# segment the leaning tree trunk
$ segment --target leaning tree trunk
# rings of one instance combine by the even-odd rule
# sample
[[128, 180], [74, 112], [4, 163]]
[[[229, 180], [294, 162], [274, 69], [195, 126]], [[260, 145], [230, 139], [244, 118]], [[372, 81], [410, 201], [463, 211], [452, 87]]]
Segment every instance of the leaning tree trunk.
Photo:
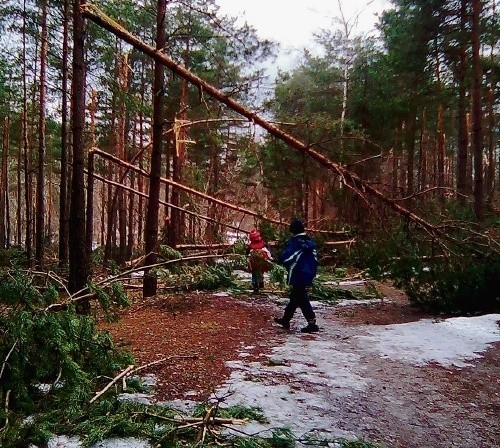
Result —
[[480, 221], [484, 220], [484, 197], [483, 174], [483, 140], [482, 117], [482, 101], [481, 97], [482, 77], [482, 69], [480, 57], [480, 30], [481, 0], [472, 0], [472, 63], [473, 77], [472, 100], [473, 130], [474, 173], [474, 207], [476, 218]]
[[[153, 131], [149, 187], [149, 196], [147, 208], [145, 231], [145, 250], [146, 254], [145, 263], [146, 266], [152, 265], [156, 263], [157, 257], [156, 253], [158, 241], [158, 224], [160, 200], [160, 186], [161, 168], [163, 132], [164, 86], [164, 67], [160, 62], [155, 61], [154, 71], [153, 94]], [[165, 46], [166, 40], [165, 20], [166, 16], [166, 0], [157, 0], [156, 43], [156, 51], [161, 53]], [[150, 274], [150, 269], [145, 269], [143, 287], [143, 296], [147, 297], [155, 295], [157, 291], [157, 276]]]
[[[86, 248], [86, 231], [85, 220], [86, 216], [85, 203], [84, 160], [84, 136], [85, 114], [85, 63], [84, 59], [85, 37], [85, 23], [80, 8], [84, 0], [75, 0], [73, 4], [73, 65], [72, 110], [73, 158], [73, 166], [71, 188], [71, 199], [69, 221], [69, 281], [68, 288], [70, 293], [76, 293], [85, 287], [90, 273], [89, 254]], [[85, 314], [90, 313], [90, 300], [80, 300], [78, 304], [78, 312]]]
[[[426, 231], [433, 237], [447, 240], [452, 239], [449, 235], [406, 208], [389, 198], [368, 182], [362, 179], [352, 171], [339, 164], [332, 161], [303, 142], [292, 136], [247, 108], [226, 94], [183, 67], [171, 58], [140, 40], [104, 14], [93, 5], [86, 4], [82, 8], [86, 17], [123, 39], [139, 50], [153, 58], [156, 64], [162, 64], [220, 102], [258, 125], [294, 149], [307, 154], [320, 165], [339, 176], [345, 184], [353, 189], [364, 198], [370, 197], [389, 207], [394, 211]], [[181, 185], [177, 185], [178, 188], [188, 188]], [[174, 184], [170, 179], [165, 181]], [[157, 242], [157, 234], [153, 235]]]

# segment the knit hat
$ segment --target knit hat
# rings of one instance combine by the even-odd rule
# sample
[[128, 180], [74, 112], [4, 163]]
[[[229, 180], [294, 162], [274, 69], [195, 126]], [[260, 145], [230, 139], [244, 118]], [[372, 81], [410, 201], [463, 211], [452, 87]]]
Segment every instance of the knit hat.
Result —
[[305, 230], [304, 226], [301, 220], [297, 219], [293, 219], [291, 223], [289, 229], [292, 234], [296, 235], [304, 232]]
[[258, 242], [262, 240], [262, 238], [260, 234], [257, 230], [253, 229], [249, 234], [249, 238], [251, 242]]

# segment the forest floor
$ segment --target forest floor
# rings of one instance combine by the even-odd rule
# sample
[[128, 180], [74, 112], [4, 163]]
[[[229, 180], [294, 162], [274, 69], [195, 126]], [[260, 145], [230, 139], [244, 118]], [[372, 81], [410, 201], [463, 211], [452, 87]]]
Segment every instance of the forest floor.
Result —
[[[190, 406], [211, 396], [225, 397], [226, 403], [261, 407], [271, 423], [238, 428], [249, 435], [281, 426], [288, 426], [300, 441], [329, 440], [341, 437], [366, 440], [386, 447], [428, 448], [432, 447], [491, 448], [500, 446], [500, 342], [499, 315], [491, 315], [484, 320], [445, 319], [426, 315], [410, 306], [404, 294], [387, 285], [376, 285], [384, 299], [370, 302], [353, 302], [335, 306], [314, 303], [321, 331], [312, 335], [300, 334], [299, 327], [305, 323], [300, 313], [296, 314], [291, 331], [282, 330], [271, 322], [280, 315], [287, 298], [272, 294], [191, 293], [182, 295], [159, 295], [152, 299], [136, 301], [117, 322], [106, 325], [116, 343], [132, 351], [139, 365], [160, 360], [164, 361], [145, 370], [156, 378], [152, 397], [153, 402], [166, 402], [187, 411]], [[447, 329], [444, 335], [429, 339], [425, 327], [409, 327], [423, 323], [429, 328]], [[429, 358], [415, 356], [435, 343], [443, 345]], [[476, 345], [477, 328], [489, 327], [495, 337], [485, 336]], [[416, 345], [412, 346], [397, 333], [403, 329], [412, 332]], [[461, 352], [456, 348], [465, 344], [469, 352]], [[387, 340], [384, 350], [381, 344], [384, 336]], [[459, 322], [458, 331], [449, 332]], [[455, 337], [466, 339], [456, 343]]]

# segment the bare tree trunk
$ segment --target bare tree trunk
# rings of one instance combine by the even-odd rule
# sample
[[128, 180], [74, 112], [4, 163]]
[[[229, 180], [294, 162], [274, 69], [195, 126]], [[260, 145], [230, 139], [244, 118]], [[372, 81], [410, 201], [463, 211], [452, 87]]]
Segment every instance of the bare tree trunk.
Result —
[[32, 235], [31, 206], [32, 202], [31, 185], [31, 157], [28, 136], [28, 126], [27, 119], [28, 115], [27, 106], [28, 95], [27, 88], [27, 50], [26, 29], [27, 23], [26, 0], [23, 0], [23, 22], [22, 29], [23, 65], [22, 69], [23, 85], [23, 118], [22, 122], [23, 158], [23, 164], [25, 183], [25, 220], [26, 224], [25, 233], [25, 244], [28, 262], [31, 266], [32, 260]]
[[45, 228], [45, 170], [44, 170], [46, 146], [45, 138], [46, 134], [46, 129], [45, 125], [46, 117], [46, 74], [47, 52], [47, 17], [48, 9], [47, 0], [42, 0], [41, 38], [40, 63], [39, 109], [38, 144], [38, 161], [37, 184], [36, 216], [35, 247], [35, 257], [36, 261], [39, 266], [43, 266], [44, 250]]
[[415, 134], [416, 122], [415, 115], [411, 115], [406, 122], [406, 132], [405, 147], [407, 155], [407, 184], [406, 195], [411, 196], [414, 192], [414, 186], [415, 144]]
[[20, 123], [21, 131], [18, 148], [16, 173], [17, 175], [17, 197], [16, 220], [16, 244], [20, 249], [22, 245], [22, 169], [23, 147], [24, 143], [23, 139], [24, 131], [24, 109], [20, 115]]
[[[219, 154], [217, 145], [213, 138], [209, 138], [210, 146], [210, 171], [208, 187], [208, 194], [215, 197], [219, 188], [219, 172], [220, 168], [219, 159]], [[209, 201], [208, 206], [208, 216], [212, 219], [207, 222], [205, 230], [205, 239], [208, 241], [215, 241], [217, 235], [219, 231], [219, 227], [217, 224], [216, 219], [217, 207], [215, 203]]]
[[[146, 254], [145, 263], [146, 266], [155, 264], [157, 260], [158, 226], [160, 193], [161, 161], [162, 157], [164, 101], [164, 67], [160, 62], [155, 61], [154, 71], [153, 94], [153, 136], [150, 173], [149, 182], [149, 196], [147, 210], [145, 230], [145, 250]], [[165, 47], [166, 41], [165, 18], [166, 20], [166, 0], [157, 0], [156, 41], [156, 51], [161, 53]], [[157, 279], [155, 275], [151, 275], [148, 268], [144, 271], [143, 296], [147, 297], [155, 295], [157, 291]]]
[[428, 142], [429, 138], [427, 128], [426, 109], [422, 110], [421, 131], [419, 154], [419, 190], [422, 191], [427, 188], [427, 164]]
[[[181, 94], [179, 107], [180, 111], [174, 123], [174, 144], [175, 150], [173, 156], [173, 180], [179, 183], [183, 183], [183, 168], [186, 162], [186, 128], [182, 126], [187, 118], [186, 110], [188, 103], [188, 84], [186, 80], [182, 80]], [[174, 208], [171, 211], [171, 220], [170, 224], [171, 228], [169, 232], [169, 245], [174, 247], [181, 242], [185, 232], [184, 217], [183, 213]], [[172, 204], [177, 207], [181, 207], [181, 195], [179, 190], [174, 189], [172, 192]], [[187, 63], [187, 55], [183, 58]], [[189, 49], [185, 51], [188, 53]]]
[[459, 49], [459, 57], [457, 81], [458, 83], [458, 144], [457, 170], [457, 186], [458, 200], [463, 203], [465, 202], [465, 196], [469, 193], [467, 187], [467, 171], [468, 149], [467, 103], [466, 96], [467, 89], [466, 85], [467, 57], [466, 53], [467, 47], [466, 43], [467, 15], [467, 10], [468, 0], [461, 0], [460, 13], [460, 35], [461, 37]]
[[[93, 249], [94, 229], [93, 230], [94, 212], [94, 179], [93, 175], [94, 171], [94, 158], [91, 152], [88, 157], [87, 166], [87, 188], [86, 221], [86, 247], [89, 254], [91, 254]], [[90, 93], [91, 100], [89, 105], [90, 125], [89, 133], [90, 141], [90, 146], [94, 147], [96, 143], [95, 132], [95, 114], [97, 110], [97, 93], [93, 88]]]
[[69, 0], [64, 0], [63, 7], [63, 33], [62, 56], [62, 85], [61, 136], [61, 167], [59, 197], [59, 264], [63, 266], [68, 260], [68, 205], [67, 201], [68, 197], [68, 70], [68, 50], [69, 18]]
[[[118, 101], [117, 132], [117, 154], [120, 159], [125, 160], [126, 118], [125, 97], [127, 93], [128, 89], [129, 72], [128, 67], [128, 54], [122, 54], [119, 59], [119, 81], [120, 97]], [[122, 266], [125, 264], [127, 256], [127, 219], [125, 195], [123, 191], [118, 190], [116, 194], [118, 195], [119, 240], [119, 261]], [[123, 170], [119, 170], [119, 178], [122, 179], [123, 175]]]
[[[141, 153], [138, 162], [140, 168], [143, 169], [142, 162], [143, 159], [142, 154], [144, 147], [144, 125], [143, 114], [142, 109], [139, 116], [139, 150]], [[142, 239], [144, 218], [143, 217], [144, 202], [142, 197], [140, 195], [138, 202], [138, 227], [137, 231], [138, 239], [138, 244]], [[144, 192], [144, 182], [142, 176], [138, 176], [138, 189], [140, 192]]]
[[3, 127], [2, 146], [2, 159], [0, 175], [0, 248], [4, 248], [8, 246], [9, 239], [6, 236], [7, 223], [9, 219], [7, 215], [8, 193], [8, 168], [9, 146], [9, 131], [10, 125], [9, 118], [7, 115], [4, 119]]
[[[496, 122], [495, 115], [495, 87], [496, 85], [495, 76], [492, 69], [490, 76], [490, 87], [488, 91], [488, 165], [486, 181], [486, 192], [488, 204], [492, 203], [494, 195], [496, 163], [495, 156], [495, 126]], [[493, 67], [495, 62], [495, 51], [498, 47], [498, 34], [492, 33], [491, 34], [492, 41], [490, 43], [491, 48], [490, 53], [490, 59], [491, 67]], [[495, 17], [496, 11], [496, 1], [492, 1], [492, 16]]]
[[[69, 224], [69, 281], [68, 288], [71, 293], [76, 293], [85, 287], [90, 273], [89, 254], [86, 247], [86, 228], [84, 168], [84, 136], [85, 114], [85, 88], [86, 80], [84, 52], [85, 46], [85, 25], [81, 10], [82, 0], [75, 0], [73, 4], [73, 71], [72, 108], [73, 162]], [[88, 314], [90, 310], [90, 300], [81, 300], [77, 309], [81, 314]]]
[[481, 0], [472, 0], [472, 63], [473, 77], [472, 100], [473, 128], [474, 173], [474, 206], [476, 218], [480, 221], [484, 221], [484, 197], [483, 174], [483, 140], [482, 117], [482, 100], [481, 96], [482, 78], [482, 69], [480, 57], [480, 32]]
[[493, 199], [493, 195], [495, 184], [495, 173], [496, 169], [495, 150], [495, 112], [494, 108], [495, 100], [493, 87], [488, 90], [488, 148], [487, 157], [488, 163], [486, 181], [486, 196], [489, 202]]
[[392, 178], [391, 185], [392, 193], [392, 197], [397, 197], [399, 196], [398, 183], [398, 158], [395, 151], [393, 151], [392, 154]]
[[[107, 228], [106, 241], [104, 253], [104, 262], [106, 263], [112, 256], [113, 249], [116, 245], [116, 208], [114, 202], [114, 198], [116, 197], [113, 192], [113, 189], [110, 184], [108, 187], [106, 204], [107, 208]], [[110, 116], [111, 126], [111, 139], [110, 146], [116, 152], [116, 109], [117, 111], [116, 102], [116, 94], [113, 92], [111, 118]], [[115, 177], [115, 169], [113, 165], [108, 164], [108, 176], [112, 181]]]
[[438, 171], [437, 176], [438, 196], [441, 201], [445, 200], [444, 199], [444, 192], [443, 188], [445, 187], [445, 142], [444, 127], [443, 110], [443, 106], [440, 102], [438, 106], [437, 123], [437, 169]]

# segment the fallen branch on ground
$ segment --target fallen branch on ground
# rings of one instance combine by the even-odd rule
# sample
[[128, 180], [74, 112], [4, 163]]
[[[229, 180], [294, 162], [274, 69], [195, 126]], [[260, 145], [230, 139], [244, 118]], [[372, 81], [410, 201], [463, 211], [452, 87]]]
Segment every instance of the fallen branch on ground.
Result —
[[95, 396], [89, 401], [89, 405], [95, 401], [101, 396], [115, 384], [122, 378], [127, 375], [127, 373], [131, 371], [134, 367], [133, 365], [129, 365], [128, 367], [119, 374], [99, 392], [96, 392]]

